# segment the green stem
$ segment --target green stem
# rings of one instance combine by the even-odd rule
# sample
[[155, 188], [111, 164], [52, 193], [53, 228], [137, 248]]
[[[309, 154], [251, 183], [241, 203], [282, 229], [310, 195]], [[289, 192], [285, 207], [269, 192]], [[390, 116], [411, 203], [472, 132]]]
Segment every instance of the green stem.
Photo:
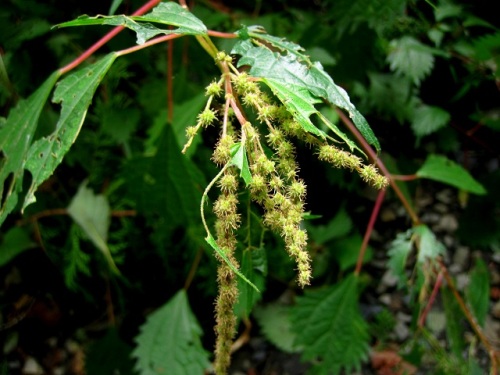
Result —
[[219, 172], [212, 180], [207, 186], [203, 194], [201, 199], [200, 210], [202, 222], [208, 236], [212, 237], [211, 233], [206, 222], [204, 212], [204, 206], [206, 198], [208, 195], [208, 193], [213, 186], [216, 182], [222, 175], [225, 171], [231, 164], [231, 162], [227, 162], [224, 166]]
[[196, 35], [195, 37], [199, 43], [212, 58], [216, 59], [217, 53], [219, 52], [218, 50], [211, 40], [208, 35]]

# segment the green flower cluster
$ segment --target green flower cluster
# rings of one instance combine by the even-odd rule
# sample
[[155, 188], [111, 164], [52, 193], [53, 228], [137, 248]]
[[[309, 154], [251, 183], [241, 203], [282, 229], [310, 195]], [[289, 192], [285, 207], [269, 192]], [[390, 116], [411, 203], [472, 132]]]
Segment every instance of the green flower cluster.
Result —
[[[267, 94], [262, 92], [256, 79], [238, 71], [231, 63], [231, 57], [218, 53], [216, 61], [224, 72], [219, 82], [213, 82], [206, 88], [207, 104], [198, 117], [196, 126], [186, 128], [187, 142], [183, 150], [185, 152], [201, 128], [205, 128], [216, 122], [221, 122], [220, 136], [211, 158], [222, 170], [206, 189], [204, 197], [209, 189], [216, 181], [221, 193], [212, 206], [215, 216], [216, 244], [223, 253], [215, 255], [219, 258], [218, 278], [219, 292], [216, 303], [217, 337], [215, 367], [216, 373], [225, 373], [229, 365], [231, 344], [236, 330], [236, 320], [232, 309], [237, 300], [238, 292], [235, 271], [239, 266], [234, 256], [237, 244], [236, 233], [241, 223], [241, 216], [238, 212], [239, 166], [251, 199], [263, 208], [263, 224], [284, 238], [286, 250], [296, 263], [298, 272], [298, 284], [303, 287], [311, 282], [311, 259], [307, 249], [308, 236], [302, 225], [307, 187], [300, 177], [296, 156], [295, 139], [317, 148], [319, 159], [327, 162], [338, 168], [345, 168], [358, 173], [364, 181], [378, 188], [385, 188], [389, 182], [371, 165], [365, 165], [359, 157], [336, 147], [310, 133], [306, 132], [284, 105], [278, 104]], [[211, 108], [214, 98], [224, 101], [218, 114]], [[248, 122], [246, 114], [248, 110], [254, 111], [258, 126]], [[234, 150], [243, 150], [245, 162], [235, 161], [236, 155]], [[239, 123], [239, 129], [233, 128], [233, 122]]]

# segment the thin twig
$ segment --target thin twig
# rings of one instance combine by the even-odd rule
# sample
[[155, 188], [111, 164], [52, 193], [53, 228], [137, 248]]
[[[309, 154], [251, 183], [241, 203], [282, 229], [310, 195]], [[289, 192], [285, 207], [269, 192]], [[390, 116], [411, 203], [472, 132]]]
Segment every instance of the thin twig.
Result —
[[426, 318], [432, 307], [442, 284], [443, 276], [443, 271], [442, 269], [439, 273], [435, 283], [434, 286], [433, 290], [421, 315], [418, 321], [418, 325], [419, 327], [423, 327], [425, 323]]
[[193, 280], [196, 273], [203, 254], [203, 249], [204, 248], [200, 247], [197, 252], [190, 268], [188, 275], [184, 284], [184, 289], [186, 292], [189, 288]]
[[382, 189], [378, 193], [374, 207], [371, 215], [369, 221], [363, 240], [359, 253], [356, 266], [354, 274], [358, 276], [361, 270], [364, 257], [367, 246], [377, 218], [385, 195], [386, 189]]
[[368, 143], [358, 130], [353, 123], [339, 108], [335, 108], [337, 113], [341, 119], [351, 132], [356, 138], [361, 145], [364, 150], [381, 171], [383, 175], [387, 177], [391, 186], [398, 197], [404, 206], [410, 217], [414, 225], [418, 225], [420, 221], [417, 215], [414, 210], [409, 203], [399, 187], [394, 180], [382, 161], [380, 160], [375, 152]]
[[498, 365], [498, 359], [495, 353], [495, 349], [491, 344], [488, 339], [484, 334], [481, 328], [472, 314], [466, 305], [464, 301], [454, 285], [454, 283], [445, 265], [441, 261], [440, 263], [442, 272], [446, 280], [448, 285], [452, 292], [461, 309], [466, 317], [469, 323], [479, 338], [489, 354], [492, 365], [492, 368], [496, 369]]
[[[78, 66], [100, 48], [113, 38], [125, 28], [122, 26], [118, 26], [114, 28], [98, 41], [94, 44], [78, 57], [70, 63], [63, 67], [59, 69], [61, 75], [66, 73]], [[145, 13], [152, 8], [158, 4], [162, 0], [150, 0], [135, 12], [132, 15], [134, 16], [141, 15]]]

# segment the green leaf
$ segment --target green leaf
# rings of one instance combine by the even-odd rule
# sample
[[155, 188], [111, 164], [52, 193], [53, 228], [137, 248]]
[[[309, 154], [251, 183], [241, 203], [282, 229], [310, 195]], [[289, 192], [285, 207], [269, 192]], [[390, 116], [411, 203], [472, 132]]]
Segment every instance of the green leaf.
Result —
[[342, 237], [348, 234], [352, 228], [352, 221], [347, 212], [343, 207], [337, 213], [326, 225], [319, 225], [315, 226], [311, 225], [308, 226], [308, 231], [312, 240], [318, 244], [324, 244], [329, 241], [338, 238]]
[[[356, 265], [363, 239], [358, 232], [348, 237], [340, 239], [335, 241], [330, 248], [333, 257], [338, 263], [342, 271], [345, 271], [352, 267]], [[363, 264], [369, 262], [373, 257], [373, 250], [369, 245], [366, 249], [363, 260]]]
[[434, 65], [434, 57], [429, 47], [421, 43], [417, 40], [410, 36], [404, 36], [403, 38], [391, 41], [390, 46], [391, 50], [387, 58], [390, 65], [391, 70], [408, 77], [417, 85], [419, 85], [422, 79], [426, 77], [431, 71]]
[[313, 361], [313, 368], [311, 373], [324, 375], [331, 374], [339, 374], [344, 368], [347, 374], [354, 368], [359, 370], [362, 361], [367, 359], [370, 338], [368, 325], [360, 314], [357, 301], [358, 297], [357, 285], [358, 278], [352, 275], [335, 285], [321, 290], [306, 292], [304, 296], [297, 299], [297, 304], [292, 310], [292, 327], [297, 336], [295, 344], [304, 348], [303, 359]]
[[17, 256], [26, 250], [33, 248], [37, 246], [31, 239], [29, 235], [23, 228], [19, 227], [13, 227], [6, 232], [3, 236], [3, 238], [0, 244], [0, 267], [4, 266]]
[[252, 178], [248, 162], [246, 151], [246, 147], [240, 142], [238, 142], [231, 147], [231, 165], [233, 165], [240, 169], [240, 175], [243, 179], [248, 186], [252, 182]]
[[[177, 142], [180, 145], [185, 145], [187, 141], [186, 130], [187, 127], [196, 123], [198, 113], [200, 113], [206, 103], [206, 98], [203, 91], [198, 95], [194, 96], [187, 100], [175, 106], [172, 123]], [[197, 146], [201, 141], [202, 137], [198, 136], [193, 139], [193, 141], [185, 155], [190, 157], [195, 153]], [[167, 118], [166, 112], [163, 118]]]
[[[258, 269], [262, 267], [262, 257], [266, 255], [264, 249], [245, 249], [243, 252], [241, 262], [241, 272], [246, 275], [249, 280], [259, 287], [259, 289], [263, 290], [265, 283], [265, 275]], [[234, 310], [237, 317], [244, 318], [248, 318], [254, 306], [262, 297], [262, 293], [257, 293], [253, 287], [240, 278], [238, 280], [238, 301], [235, 306]]]
[[302, 86], [291, 84], [284, 84], [274, 79], [267, 79], [265, 78], [261, 80], [273, 91], [273, 93], [277, 96], [287, 109], [299, 123], [305, 131], [312, 133], [324, 139], [326, 137], [325, 133], [318, 129], [311, 121], [309, 117], [313, 114], [317, 114], [318, 112], [314, 106], [315, 103], [319, 103], [319, 100], [311, 96], [310, 91]]
[[123, 1], [124, 0], [113, 0], [110, 6], [110, 8], [108, 12], [109, 15], [114, 15], [116, 11]]
[[404, 233], [399, 233], [396, 238], [392, 242], [388, 251], [389, 258], [388, 263], [388, 267], [393, 275], [398, 278], [398, 287], [401, 288], [407, 284], [408, 278], [405, 269], [407, 260], [412, 248], [412, 242], [410, 238], [411, 236], [412, 230], [409, 230]]
[[487, 194], [485, 188], [470, 175], [464, 168], [443, 156], [430, 154], [427, 158], [424, 164], [416, 173], [417, 176], [421, 178], [425, 178], [441, 182], [472, 193], [481, 195]]
[[142, 16], [133, 16], [132, 19], [139, 21], [146, 21], [175, 26], [178, 27], [177, 33], [197, 35], [203, 35], [207, 34], [207, 29], [203, 22], [195, 16], [188, 10], [175, 2], [163, 2], [158, 4], [151, 12]]
[[449, 288], [441, 288], [441, 293], [443, 300], [443, 304], [446, 320], [446, 332], [451, 351], [457, 358], [461, 358], [465, 346], [465, 342], [463, 332], [463, 314], [455, 297]]
[[205, 239], [205, 240], [217, 253], [224, 261], [234, 273], [255, 289], [256, 291], [260, 293], [260, 290], [244, 275], [235, 267], [225, 254], [223, 250], [218, 246], [214, 238], [213, 238], [209, 233]]
[[39, 185], [49, 177], [50, 177], [76, 139], [83, 124], [90, 103], [99, 84], [116, 58], [116, 53], [111, 53], [93, 65], [69, 75], [59, 83], [54, 93], [53, 103], [62, 103], [61, 113], [54, 132], [48, 136], [37, 140], [30, 148], [26, 160], [26, 169], [32, 173], [32, 182], [24, 201], [23, 208], [36, 201], [34, 194]]
[[319, 100], [311, 96], [310, 91], [302, 86], [298, 86], [293, 84], [284, 84], [273, 79], [264, 79], [261, 80], [270, 87], [273, 92], [280, 100], [304, 130], [318, 136], [323, 139], [327, 137], [326, 133], [316, 127], [309, 118], [313, 114], [317, 114], [326, 126], [330, 129], [341, 139], [348, 145], [351, 150], [357, 149], [361, 151], [340, 129], [328, 120], [322, 113], [318, 112], [314, 106]]
[[370, 82], [369, 91], [365, 94], [368, 104], [374, 107], [379, 115], [388, 120], [393, 121], [395, 119], [402, 124], [411, 119], [413, 115], [415, 106], [419, 102], [414, 93], [412, 82], [407, 78], [388, 73], [369, 73], [368, 75]]
[[28, 159], [28, 153], [37, 127], [40, 114], [52, 89], [60, 75], [59, 72], [54, 72], [29, 98], [21, 101], [18, 104], [10, 113], [5, 124], [0, 129], [0, 196], [2, 200], [0, 202], [0, 226], [8, 214], [14, 210], [18, 202], [18, 194], [21, 192], [24, 173], [25, 164]]
[[444, 246], [439, 242], [432, 231], [425, 225], [418, 225], [412, 229], [418, 240], [417, 244], [418, 248], [418, 252], [417, 261], [422, 264], [429, 259], [434, 259], [439, 256], [444, 254], [445, 250]]
[[119, 272], [114, 262], [107, 244], [108, 232], [110, 221], [110, 209], [109, 204], [105, 196], [101, 195], [95, 195], [90, 189], [86, 187], [86, 181], [79, 188], [67, 209], [69, 214], [76, 223], [82, 228], [85, 233], [94, 244], [103, 254], [108, 262], [110, 267], [114, 272]]
[[155, 154], [151, 156], [140, 157], [132, 159], [124, 166], [121, 175], [125, 178], [128, 195], [136, 204], [137, 210], [142, 214], [152, 217], [159, 230], [165, 231], [166, 227], [174, 227], [189, 224], [199, 224], [199, 202], [201, 198], [201, 192], [195, 185], [205, 186], [205, 181], [199, 181], [195, 164], [183, 156], [174, 134], [172, 126], [166, 125], [160, 134], [155, 149]]
[[[101, 25], [122, 26], [133, 30], [137, 35], [137, 44], [142, 44], [157, 35], [163, 34], [166, 35], [174, 34], [193, 35], [203, 35], [207, 34], [207, 29], [203, 22], [186, 9], [174, 2], [162, 2], [149, 13], [142, 16], [127, 16], [123, 15], [111, 16], [107, 16], [99, 15], [94, 17], [90, 17], [85, 15], [74, 20], [57, 25], [57, 27], [64, 27], [94, 25]], [[148, 22], [158, 23], [178, 27], [175, 29], [160, 29]]]
[[265, 34], [250, 33], [251, 37], [267, 40], [288, 52], [284, 55], [273, 52], [265, 46], [253, 47], [248, 47], [248, 41], [239, 42], [247, 44], [235, 46], [233, 53], [243, 54], [238, 63], [238, 67], [250, 65], [249, 73], [254, 76], [273, 80], [284, 85], [292, 85], [308, 91], [315, 97], [325, 99], [330, 103], [346, 110], [356, 126], [367, 141], [379, 151], [381, 147], [366, 120], [350, 101], [349, 97], [344, 89], [336, 85], [332, 79], [323, 69], [320, 63], [311, 63], [307, 56], [300, 54], [301, 47], [289, 42], [284, 41], [279, 44], [276, 39]]
[[113, 374], [126, 375], [132, 375], [136, 373], [132, 370], [134, 364], [130, 356], [132, 349], [129, 344], [124, 342], [116, 328], [112, 327], [106, 332], [105, 336], [98, 339], [90, 344], [85, 351], [85, 369], [87, 374], [104, 374], [109, 375]]
[[164, 305], [150, 315], [140, 329], [140, 333], [135, 339], [137, 346], [131, 355], [137, 360], [135, 368], [141, 375], [159, 375], [163, 374], [176, 375], [185, 375], [202, 374], [209, 367], [208, 354], [203, 348], [200, 339], [202, 331], [190, 307], [185, 290], [181, 290]]
[[77, 276], [80, 273], [90, 277], [91, 273], [90, 266], [91, 258], [89, 254], [81, 249], [80, 243], [80, 239], [85, 236], [84, 231], [81, 227], [76, 224], [73, 224], [70, 229], [67, 240], [68, 244], [66, 247], [68, 250], [64, 255], [65, 260], [64, 277], [66, 285], [69, 289], [75, 291], [79, 289], [79, 285]]
[[485, 321], [489, 306], [490, 288], [489, 271], [487, 266], [482, 259], [477, 259], [475, 266], [470, 274], [470, 282], [465, 292], [467, 300], [472, 310], [479, 325], [484, 326]]
[[291, 307], [275, 302], [262, 306], [258, 306], [254, 309], [253, 314], [265, 337], [274, 345], [281, 350], [288, 353], [295, 353], [303, 349], [294, 344], [297, 335], [292, 330], [290, 318], [290, 313]]
[[439, 107], [433, 106], [423, 105], [415, 109], [411, 126], [414, 133], [418, 138], [431, 134], [448, 124], [451, 118], [450, 114], [446, 111]]

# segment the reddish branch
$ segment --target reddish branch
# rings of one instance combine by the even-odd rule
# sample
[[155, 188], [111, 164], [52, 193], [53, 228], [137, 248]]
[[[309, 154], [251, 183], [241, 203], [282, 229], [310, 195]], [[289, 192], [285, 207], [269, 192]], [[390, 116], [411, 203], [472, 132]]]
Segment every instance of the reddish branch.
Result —
[[391, 186], [409, 214], [414, 225], [418, 225], [420, 221], [417, 215], [409, 203], [399, 187], [396, 183], [392, 176], [385, 166], [383, 162], [379, 159], [377, 155], [349, 118], [345, 114], [344, 112], [337, 108], [336, 107], [336, 111], [341, 119], [348, 128], [350, 132], [354, 135], [364, 150], [377, 166], [381, 170], [382, 174], [388, 178]]
[[[67, 65], [59, 70], [60, 74], [64, 74], [78, 66], [100, 48], [113, 38], [125, 28], [122, 26], [117, 26], [108, 33], [83, 53], [77, 58]], [[132, 15], [134, 16], [141, 15], [145, 13], [152, 8], [158, 4], [162, 0], [150, 0], [135, 12]]]
[[372, 213], [365, 233], [358, 257], [355, 272], [354, 270], [355, 275], [359, 275], [362, 265], [367, 246], [373, 230], [376, 219], [378, 216], [385, 194], [386, 190], [383, 189], [379, 191]]

